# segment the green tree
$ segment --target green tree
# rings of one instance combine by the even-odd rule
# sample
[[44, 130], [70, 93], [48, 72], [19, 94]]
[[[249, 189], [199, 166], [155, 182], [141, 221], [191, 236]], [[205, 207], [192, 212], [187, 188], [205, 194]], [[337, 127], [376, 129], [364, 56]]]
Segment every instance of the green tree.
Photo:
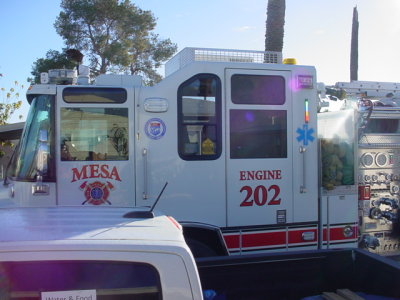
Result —
[[284, 29], [285, 19], [285, 0], [268, 0], [267, 13], [266, 27], [265, 44], [265, 51], [273, 51], [282, 52], [283, 48]]
[[62, 0], [61, 5], [62, 10], [56, 20], [55, 25], [58, 34], [64, 39], [67, 46], [78, 49], [89, 58], [91, 70], [95, 75], [110, 72], [120, 72], [129, 71], [133, 74], [142, 75], [147, 83], [151, 84], [160, 80], [160, 75], [157, 74], [156, 69], [176, 52], [177, 47], [168, 39], [161, 39], [153, 31], [156, 25], [156, 19], [150, 11], [142, 10], [127, 0]]
[[74, 62], [67, 56], [65, 48], [62, 52], [55, 50], [50, 50], [46, 53], [46, 57], [37, 59], [33, 64], [31, 74], [35, 77], [32, 79], [28, 79], [33, 83], [40, 83], [40, 74], [43, 72], [47, 72], [51, 69], [65, 69], [63, 68], [71, 69], [76, 66], [76, 62]]
[[[24, 85], [20, 85], [18, 81], [14, 81], [13, 85], [9, 88], [5, 88], [1, 82], [0, 89], [1, 98], [0, 107], [0, 125], [8, 124], [8, 122], [13, 114], [21, 107], [22, 103], [20, 99], [21, 92], [25, 89]], [[5, 155], [5, 148], [14, 146], [11, 141], [2, 139], [0, 139], [0, 158]], [[0, 81], [3, 77], [3, 74], [0, 73]], [[21, 120], [22, 115], [18, 116]]]
[[350, 65], [350, 81], [357, 81], [358, 79], [358, 32], [359, 28], [358, 15], [357, 7], [354, 7], [353, 12], [352, 27], [351, 44]]

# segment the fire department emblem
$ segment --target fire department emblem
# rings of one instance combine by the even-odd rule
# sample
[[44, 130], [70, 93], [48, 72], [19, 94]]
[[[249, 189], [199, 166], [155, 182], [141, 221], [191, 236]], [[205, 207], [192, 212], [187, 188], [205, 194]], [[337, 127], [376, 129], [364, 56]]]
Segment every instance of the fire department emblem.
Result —
[[110, 190], [114, 189], [114, 185], [109, 182], [103, 183], [99, 181], [94, 181], [96, 182], [89, 183], [86, 181], [80, 185], [80, 189], [84, 191], [84, 193], [86, 200], [81, 204], [83, 205], [87, 203], [89, 204], [96, 205], [101, 205], [107, 202], [110, 206], [112, 204], [111, 203], [108, 199], [108, 198], [110, 194]]
[[148, 120], [145, 125], [145, 132], [148, 137], [155, 140], [159, 139], [164, 136], [164, 135], [166, 131], [166, 126], [164, 122], [161, 119], [157, 118], [153, 118], [149, 120]]

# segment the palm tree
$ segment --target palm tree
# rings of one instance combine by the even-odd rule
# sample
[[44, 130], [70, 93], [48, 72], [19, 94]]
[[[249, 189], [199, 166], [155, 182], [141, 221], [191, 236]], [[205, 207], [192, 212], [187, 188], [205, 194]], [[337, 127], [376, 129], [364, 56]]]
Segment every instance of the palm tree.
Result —
[[357, 7], [354, 7], [353, 12], [352, 29], [351, 44], [350, 65], [350, 81], [357, 81], [358, 79], [358, 27], [359, 29], [358, 14]]
[[284, 29], [285, 17], [285, 0], [268, 0], [267, 13], [266, 27], [265, 44], [265, 51], [273, 51], [282, 52], [283, 46]]

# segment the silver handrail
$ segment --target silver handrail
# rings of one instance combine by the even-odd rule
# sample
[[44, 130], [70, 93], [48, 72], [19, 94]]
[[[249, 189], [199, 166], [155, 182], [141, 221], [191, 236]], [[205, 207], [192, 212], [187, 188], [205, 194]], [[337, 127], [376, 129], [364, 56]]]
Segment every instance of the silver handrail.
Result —
[[143, 148], [142, 153], [143, 158], [144, 174], [143, 172], [144, 178], [144, 185], [143, 194], [142, 196], [144, 200], [147, 200], [148, 198], [148, 150], [147, 148]]
[[306, 147], [302, 146], [300, 146], [299, 149], [300, 154], [302, 154], [302, 169], [303, 173], [302, 177], [303, 183], [300, 187], [300, 193], [307, 193], [306, 176], [306, 162], [305, 153], [307, 149]]

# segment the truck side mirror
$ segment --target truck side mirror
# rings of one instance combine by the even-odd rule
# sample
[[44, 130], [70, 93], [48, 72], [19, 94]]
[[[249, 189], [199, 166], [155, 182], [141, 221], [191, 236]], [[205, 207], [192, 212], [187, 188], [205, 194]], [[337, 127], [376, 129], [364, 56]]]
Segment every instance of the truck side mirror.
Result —
[[50, 188], [48, 184], [43, 184], [43, 175], [47, 174], [48, 168], [48, 156], [49, 152], [48, 135], [48, 131], [44, 129], [40, 129], [39, 134], [38, 150], [37, 154], [36, 167], [37, 172], [36, 179], [36, 183], [32, 185], [32, 195], [48, 195]]
[[47, 130], [43, 129], [42, 128], [39, 132], [39, 143], [38, 148], [37, 159], [36, 168], [40, 176], [41, 175], [42, 176], [47, 173], [48, 167], [48, 165], [47, 160], [49, 151], [48, 138], [48, 134]]

